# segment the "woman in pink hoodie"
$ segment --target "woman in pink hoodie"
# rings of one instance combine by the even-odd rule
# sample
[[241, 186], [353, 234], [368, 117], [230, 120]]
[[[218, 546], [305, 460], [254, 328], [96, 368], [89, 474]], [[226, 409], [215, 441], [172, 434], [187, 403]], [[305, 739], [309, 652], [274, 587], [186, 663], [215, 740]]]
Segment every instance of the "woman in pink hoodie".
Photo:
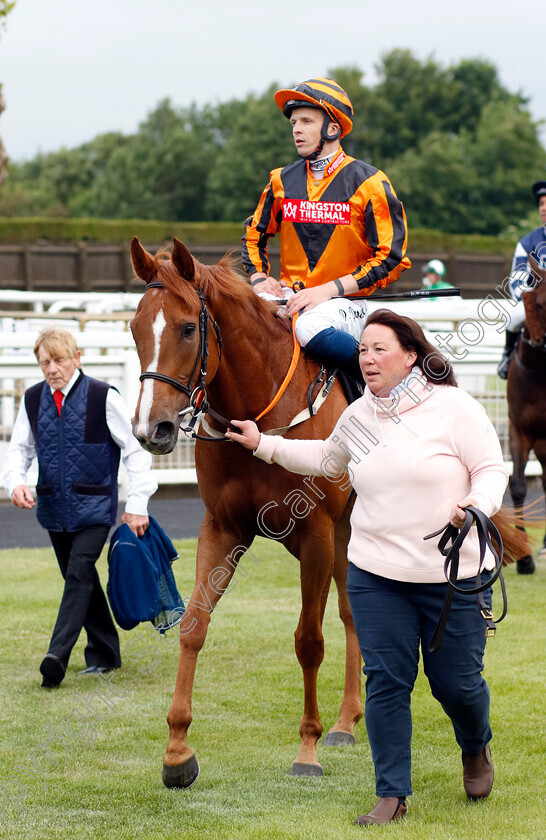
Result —
[[[253, 421], [235, 421], [242, 433], [228, 432], [229, 436], [253, 451], [257, 457], [298, 473], [331, 476], [332, 463], [340, 475], [347, 472], [357, 496], [351, 518], [348, 583], [350, 602], [366, 673], [366, 724], [375, 768], [377, 803], [370, 812], [357, 818], [357, 824], [387, 823], [406, 815], [406, 797], [411, 794], [411, 694], [417, 674], [420, 651], [431, 690], [451, 720], [462, 755], [464, 788], [470, 800], [486, 798], [493, 784], [493, 767], [490, 754], [489, 689], [482, 676], [486, 629], [475, 598], [455, 593], [440, 651], [431, 654], [429, 644], [440, 615], [448, 586], [436, 540], [423, 541], [424, 536], [450, 523], [459, 529], [465, 523], [465, 507], [472, 505], [490, 516], [500, 509], [508, 478], [498, 437], [481, 404], [457, 387], [451, 366], [426, 339], [418, 323], [385, 309], [374, 312], [367, 320], [360, 344], [360, 365], [366, 386], [364, 395], [346, 408], [327, 440], [290, 440], [261, 434]], [[470, 531], [460, 552], [459, 583], [460, 588], [475, 588], [479, 549], [475, 527]], [[482, 584], [494, 568], [493, 555], [486, 555]], [[483, 594], [491, 607], [491, 588]]]

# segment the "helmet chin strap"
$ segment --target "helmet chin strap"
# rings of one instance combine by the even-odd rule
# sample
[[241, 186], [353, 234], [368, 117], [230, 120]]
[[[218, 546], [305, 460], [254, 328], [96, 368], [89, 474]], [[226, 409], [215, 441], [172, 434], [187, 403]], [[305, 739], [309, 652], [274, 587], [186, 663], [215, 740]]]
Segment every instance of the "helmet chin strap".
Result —
[[321, 153], [326, 142], [334, 141], [339, 139], [341, 135], [341, 128], [334, 134], [328, 134], [328, 128], [332, 120], [328, 113], [325, 112], [325, 114], [321, 130], [321, 137], [317, 146], [313, 152], [308, 155], [299, 155], [299, 157], [305, 160], [312, 161], [316, 160]]

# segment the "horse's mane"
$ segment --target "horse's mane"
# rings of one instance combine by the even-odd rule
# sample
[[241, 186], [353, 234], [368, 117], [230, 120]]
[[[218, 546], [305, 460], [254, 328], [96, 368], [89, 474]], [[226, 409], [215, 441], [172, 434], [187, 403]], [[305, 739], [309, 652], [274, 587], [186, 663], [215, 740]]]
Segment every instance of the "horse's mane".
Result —
[[272, 326], [276, 321], [275, 314], [278, 305], [261, 299], [235, 269], [235, 259], [227, 254], [215, 265], [202, 264], [194, 256], [195, 276], [195, 283], [183, 279], [172, 261], [170, 252], [166, 249], [162, 249], [154, 256], [154, 266], [157, 279], [171, 292], [179, 297], [187, 304], [195, 303], [196, 295], [196, 288], [200, 289], [213, 306], [221, 298], [227, 298], [241, 312], [254, 319], [258, 318]]

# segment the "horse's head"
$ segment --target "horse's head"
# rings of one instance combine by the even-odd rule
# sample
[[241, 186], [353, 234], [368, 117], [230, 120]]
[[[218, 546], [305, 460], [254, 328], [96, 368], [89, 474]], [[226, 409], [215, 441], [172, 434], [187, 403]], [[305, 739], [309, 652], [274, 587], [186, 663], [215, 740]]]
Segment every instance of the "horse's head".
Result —
[[531, 254], [529, 258], [534, 283], [532, 290], [522, 294], [522, 299], [525, 307], [526, 325], [529, 332], [529, 339], [531, 344], [535, 346], [541, 346], [545, 343], [546, 329], [546, 269], [542, 268], [534, 257]]
[[[154, 257], [146, 251], [135, 236], [131, 245], [131, 258], [136, 275], [146, 283], [146, 288], [130, 326], [141, 365], [141, 389], [133, 420], [133, 433], [143, 447], [153, 453], [164, 454], [172, 451], [176, 445], [180, 423], [179, 414], [190, 406], [191, 397], [196, 387], [203, 384], [201, 372], [206, 364], [206, 355], [203, 351], [203, 334], [208, 328], [208, 315], [204, 299], [198, 292], [199, 282], [196, 263], [188, 250], [179, 240], [175, 239], [172, 256], [162, 251]], [[218, 361], [217, 356], [211, 354], [208, 370], [213, 377]]]

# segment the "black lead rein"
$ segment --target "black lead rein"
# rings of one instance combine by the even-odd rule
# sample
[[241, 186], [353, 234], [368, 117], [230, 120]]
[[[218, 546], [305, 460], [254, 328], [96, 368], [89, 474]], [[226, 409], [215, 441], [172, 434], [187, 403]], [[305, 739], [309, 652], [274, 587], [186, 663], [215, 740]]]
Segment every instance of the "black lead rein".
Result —
[[[486, 637], [494, 636], [496, 631], [495, 622], [500, 622], [507, 614], [507, 598], [505, 584], [502, 572], [503, 545], [501, 536], [495, 524], [481, 511], [473, 506], [465, 507], [466, 517], [465, 522], [460, 530], [450, 524], [424, 537], [425, 540], [442, 534], [437, 547], [445, 558], [444, 567], [444, 574], [449, 585], [440, 617], [429, 645], [429, 652], [437, 652], [441, 645], [455, 591], [465, 595], [476, 595], [479, 609], [486, 623]], [[477, 587], [465, 590], [457, 585], [459, 564], [459, 551], [473, 523], [475, 522], [479, 541], [480, 553], [477, 576]], [[498, 579], [500, 580], [503, 602], [503, 610], [501, 616], [494, 620], [492, 612], [486, 603], [482, 593]], [[491, 579], [482, 584], [481, 575], [485, 554], [488, 547], [496, 561]], [[499, 553], [494, 547], [493, 538], [499, 547]]]

